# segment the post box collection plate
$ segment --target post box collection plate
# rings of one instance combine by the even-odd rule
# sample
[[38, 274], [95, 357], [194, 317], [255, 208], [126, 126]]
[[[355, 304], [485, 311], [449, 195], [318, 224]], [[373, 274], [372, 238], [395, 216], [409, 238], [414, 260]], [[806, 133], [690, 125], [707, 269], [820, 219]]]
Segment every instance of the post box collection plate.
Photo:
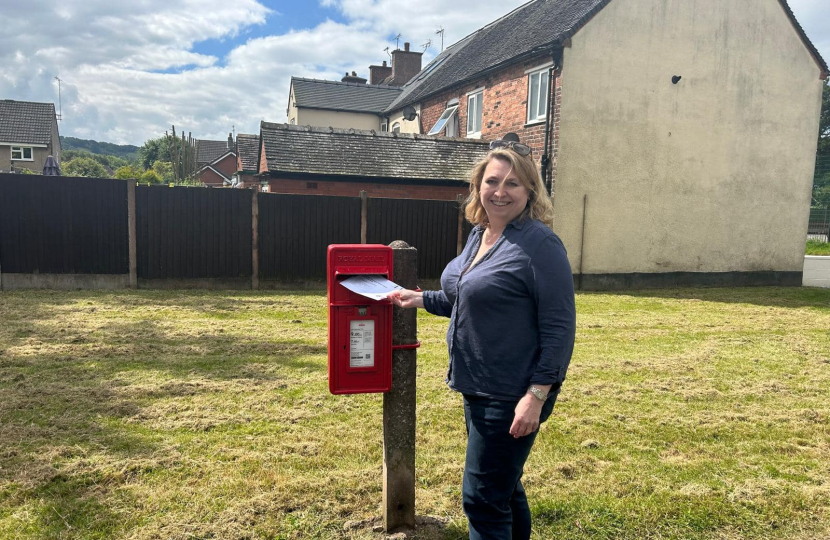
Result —
[[331, 394], [341, 394], [387, 392], [391, 389], [392, 335], [392, 303], [387, 299], [376, 301], [357, 294], [340, 285], [343, 279], [350, 276], [367, 274], [380, 275], [389, 280], [393, 279], [393, 252], [389, 246], [368, 244], [337, 244], [328, 246], [327, 261], [327, 277], [329, 312], [329, 332], [328, 355], [329, 387]]

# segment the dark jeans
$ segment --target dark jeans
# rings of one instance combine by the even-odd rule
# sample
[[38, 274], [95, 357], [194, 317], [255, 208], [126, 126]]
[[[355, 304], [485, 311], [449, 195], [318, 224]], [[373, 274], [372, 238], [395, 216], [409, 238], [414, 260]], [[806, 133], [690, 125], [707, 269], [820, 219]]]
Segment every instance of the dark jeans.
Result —
[[[530, 538], [531, 528], [531, 516], [521, 479], [523, 468], [538, 432], [516, 439], [509, 432], [517, 402], [496, 400], [470, 395], [464, 395], [465, 417], [468, 437], [462, 493], [464, 510], [467, 515], [471, 540], [526, 540]], [[543, 423], [551, 414], [555, 400], [554, 396], [544, 404], [540, 418]]]

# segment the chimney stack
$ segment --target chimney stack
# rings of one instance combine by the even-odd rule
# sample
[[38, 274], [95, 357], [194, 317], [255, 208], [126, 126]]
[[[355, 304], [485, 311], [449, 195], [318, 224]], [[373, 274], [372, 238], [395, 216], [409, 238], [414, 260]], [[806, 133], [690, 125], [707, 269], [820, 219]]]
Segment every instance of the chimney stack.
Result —
[[352, 71], [350, 75], [347, 71], [345, 75], [341, 80], [341, 82], [348, 82], [362, 84], [366, 84], [367, 79], [357, 76], [356, 72]]
[[381, 66], [373, 65], [369, 66], [370, 75], [369, 84], [381, 84], [384, 80], [392, 75], [392, 68], [389, 66], [387, 66], [387, 62], [384, 60]]
[[423, 52], [418, 52], [410, 51], [410, 42], [404, 42], [404, 50], [399, 49], [392, 52], [392, 73], [391, 80], [387, 84], [398, 86], [402, 86], [410, 80], [421, 71], [422, 58]]

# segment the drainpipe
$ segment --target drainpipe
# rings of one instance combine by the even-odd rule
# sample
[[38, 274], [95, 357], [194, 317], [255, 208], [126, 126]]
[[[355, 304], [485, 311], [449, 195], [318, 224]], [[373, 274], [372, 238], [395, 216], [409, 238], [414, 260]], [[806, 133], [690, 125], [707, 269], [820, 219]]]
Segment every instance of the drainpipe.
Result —
[[543, 154], [541, 158], [541, 170], [543, 183], [546, 187], [548, 196], [552, 194], [552, 183], [549, 177], [548, 169], [551, 159], [549, 153], [550, 127], [552, 114], [552, 110], [555, 106], [555, 99], [552, 98], [555, 96], [555, 87], [554, 72], [560, 64], [561, 58], [561, 49], [552, 50], [551, 56], [553, 63], [549, 69], [548, 76], [549, 87], [548, 102], [545, 124], [545, 138]]

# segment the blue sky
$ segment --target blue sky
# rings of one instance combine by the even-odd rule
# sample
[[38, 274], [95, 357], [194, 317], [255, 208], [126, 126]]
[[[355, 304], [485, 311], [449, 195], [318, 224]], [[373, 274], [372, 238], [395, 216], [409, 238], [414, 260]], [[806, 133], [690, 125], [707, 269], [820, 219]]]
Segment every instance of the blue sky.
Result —
[[[440, 51], [437, 27], [444, 27], [447, 46], [522, 4], [526, 0], [145, 0], [130, 2], [107, 0], [0, 0], [0, 66], [0, 98], [58, 103], [56, 75], [63, 79], [61, 134], [116, 143], [140, 144], [174, 126], [198, 138], [224, 140], [228, 132], [257, 133], [260, 120], [284, 123], [291, 75], [337, 80], [348, 70], [367, 76], [368, 66], [388, 59], [385, 47], [395, 48], [394, 36], [399, 33], [417, 51], [430, 38], [434, 43], [424, 54], [424, 64]], [[826, 60], [830, 60], [830, 0], [788, 0], [795, 14]]]

